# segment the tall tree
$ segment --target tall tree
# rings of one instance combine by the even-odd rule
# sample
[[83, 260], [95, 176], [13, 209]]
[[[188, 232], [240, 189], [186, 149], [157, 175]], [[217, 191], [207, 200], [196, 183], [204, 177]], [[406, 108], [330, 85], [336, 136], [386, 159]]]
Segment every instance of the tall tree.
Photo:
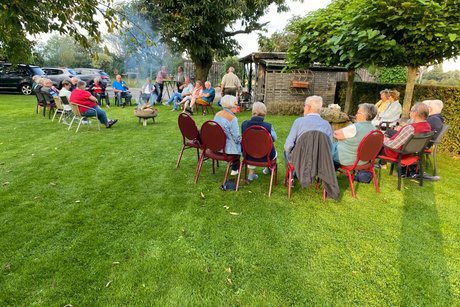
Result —
[[104, 18], [105, 24], [109, 31], [117, 27], [118, 23], [114, 16], [115, 11], [112, 5], [112, 0], [87, 0], [83, 1], [75, 0], [49, 0], [45, 1], [3, 1], [0, 7], [0, 56], [14, 63], [30, 61], [33, 43], [29, 38], [29, 35], [36, 35], [56, 31], [61, 34], [68, 34], [75, 38], [83, 47], [88, 47], [95, 43], [99, 43], [102, 39], [100, 21], [94, 15], [101, 14]]
[[[257, 20], [264, 15], [269, 5], [276, 4], [279, 11], [286, 11], [285, 0], [257, 0], [213, 1], [209, 0], [193, 2], [186, 0], [137, 0], [137, 6], [139, 11], [151, 21], [153, 28], [158, 29], [164, 42], [175, 51], [182, 52], [186, 51], [196, 66], [197, 79], [206, 79], [214, 57], [224, 57], [228, 55], [235, 55], [240, 47], [234, 37], [236, 35], [262, 29], [264, 25]], [[236, 20], [241, 24], [240, 28], [234, 28]]]
[[382, 61], [383, 59], [380, 50], [384, 48], [389, 48], [388, 43], [384, 41], [382, 35], [377, 31], [359, 31], [350, 26], [350, 21], [353, 16], [347, 13], [349, 9], [357, 4], [342, 0], [334, 1], [324, 9], [317, 10], [309, 14], [303, 19], [295, 23], [290, 27], [296, 36], [291, 42], [288, 53], [288, 63], [291, 68], [300, 67], [307, 67], [315, 63], [320, 63], [327, 66], [341, 66], [348, 69], [347, 76], [348, 81], [346, 99], [344, 111], [347, 113], [351, 111], [351, 104], [353, 84], [355, 73], [355, 69], [373, 65], [375, 61]]
[[389, 66], [407, 66], [408, 70], [406, 88], [403, 106], [403, 116], [408, 116], [412, 101], [413, 91], [418, 67], [430, 64], [440, 63], [445, 59], [452, 58], [460, 55], [460, 0], [403, 0], [377, 0], [373, 1], [353, 0], [357, 5], [347, 12], [353, 17], [349, 25], [360, 31], [378, 31], [387, 42], [395, 42], [392, 49], [382, 49], [381, 53], [387, 56], [378, 64], [385, 64]]

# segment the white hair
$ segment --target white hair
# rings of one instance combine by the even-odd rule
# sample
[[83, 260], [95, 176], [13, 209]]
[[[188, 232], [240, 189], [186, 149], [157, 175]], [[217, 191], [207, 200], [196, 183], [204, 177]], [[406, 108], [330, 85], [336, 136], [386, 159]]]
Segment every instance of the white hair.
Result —
[[267, 110], [266, 105], [261, 102], [255, 102], [252, 107], [252, 115], [255, 116], [264, 116], [267, 114]]
[[440, 100], [426, 100], [422, 102], [430, 108], [430, 114], [440, 114], [443, 108], [443, 102]]
[[223, 108], [230, 108], [234, 106], [236, 104], [237, 100], [235, 96], [231, 95], [225, 95], [221, 100], [221, 104]]
[[306, 98], [305, 102], [305, 106], [309, 105], [312, 111], [319, 113], [320, 113], [323, 104], [323, 100], [322, 97], [315, 95], [314, 95]]

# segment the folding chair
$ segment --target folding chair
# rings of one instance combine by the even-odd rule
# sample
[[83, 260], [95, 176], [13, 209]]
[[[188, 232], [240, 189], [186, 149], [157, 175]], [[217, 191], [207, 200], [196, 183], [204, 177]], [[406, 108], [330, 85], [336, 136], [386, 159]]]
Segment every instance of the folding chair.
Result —
[[[371, 172], [375, 188], [377, 193], [379, 193], [379, 188], [377, 178], [375, 172], [374, 166], [375, 160], [381, 149], [384, 141], [384, 136], [382, 132], [378, 130], [373, 130], [368, 133], [361, 141], [358, 146], [357, 151], [357, 156], [355, 161], [353, 165], [345, 166], [347, 165], [340, 165], [338, 171], [345, 174], [348, 178], [352, 195], [352, 197], [356, 197], [354, 186], [354, 177], [357, 171], [366, 171]], [[366, 163], [362, 164], [359, 164], [360, 161]]]
[[[386, 161], [391, 163], [390, 175], [392, 174], [395, 164], [397, 167], [398, 183], [397, 187], [399, 191], [401, 188], [401, 168], [409, 166], [417, 163], [419, 174], [419, 185], [423, 187], [423, 170], [422, 155], [424, 154], [424, 150], [427, 144], [430, 140], [434, 134], [434, 132], [425, 133], [415, 134], [410, 137], [403, 146], [401, 150], [391, 148], [391, 150], [398, 153], [398, 157], [394, 158], [384, 155], [380, 155], [378, 156], [381, 160]], [[389, 147], [384, 145], [384, 147], [390, 148]]]
[[245, 172], [244, 179], [247, 180], [247, 171], [248, 165], [264, 167], [268, 167], [271, 171], [269, 190], [269, 197], [271, 196], [273, 181], [274, 179], [277, 185], [277, 161], [275, 157], [272, 161], [270, 155], [272, 150], [273, 144], [272, 138], [269, 132], [264, 127], [255, 125], [248, 128], [243, 134], [242, 139], [243, 159], [240, 165], [236, 187], [236, 191], [238, 191], [243, 164], [245, 167]]
[[[81, 114], [79, 107], [82, 107], [89, 110], [93, 110], [97, 112], [96, 109], [92, 108], [82, 105], [71, 102], [70, 105], [73, 115], [71, 122], [70, 122], [68, 130], [70, 130], [74, 121], [76, 120], [78, 121], [78, 125], [76, 130], [76, 134], [77, 133], [83, 121], [86, 120], [88, 124], [88, 130], [91, 123], [90, 118], [91, 117], [86, 117]], [[98, 119], [97, 120], [98, 126], [98, 130], [100, 130], [100, 123]]]

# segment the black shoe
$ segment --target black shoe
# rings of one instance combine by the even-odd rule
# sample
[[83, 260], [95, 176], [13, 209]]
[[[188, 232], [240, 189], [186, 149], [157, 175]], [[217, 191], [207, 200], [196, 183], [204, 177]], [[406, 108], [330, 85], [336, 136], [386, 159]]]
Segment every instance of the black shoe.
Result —
[[116, 120], [111, 120], [109, 121], [107, 126], [105, 127], [110, 128], [119, 121], [118, 120], [118, 119], [114, 119]]
[[185, 110], [185, 112], [190, 113], [188, 114], [193, 115], [193, 110], [189, 107], [188, 106]]

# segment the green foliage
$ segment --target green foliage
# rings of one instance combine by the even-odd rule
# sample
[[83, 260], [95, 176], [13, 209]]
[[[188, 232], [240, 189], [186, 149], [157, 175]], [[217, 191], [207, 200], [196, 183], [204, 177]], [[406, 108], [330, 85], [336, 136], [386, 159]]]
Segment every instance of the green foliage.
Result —
[[107, 29], [111, 31], [118, 26], [118, 22], [114, 17], [114, 10], [112, 6], [112, 0], [101, 0], [97, 1], [93, 0], [86, 1], [68, 0], [50, 0], [48, 1], [2, 1], [0, 12], [0, 20], [2, 21], [0, 27], [0, 56], [13, 63], [24, 63], [31, 60], [31, 54], [33, 43], [28, 37], [32, 35], [38, 35], [55, 31], [62, 35], [71, 35], [82, 47], [87, 48], [98, 44], [103, 40], [99, 29], [101, 28], [99, 18], [95, 18], [96, 14], [102, 15]]
[[378, 68], [376, 72], [376, 81], [379, 83], [406, 83], [407, 79], [407, 67], [395, 66], [397, 67], [386, 67]]
[[[453, 154], [460, 154], [460, 135], [458, 132], [460, 129], [460, 111], [458, 97], [460, 97], [460, 87], [429, 86], [427, 85], [415, 85], [414, 94], [414, 102], [432, 99], [439, 99], [443, 101], [444, 105], [442, 114], [445, 118], [446, 123], [450, 125], [449, 130], [444, 138], [440, 148], [444, 151]], [[401, 84], [380, 84], [376, 83], [354, 82], [353, 100], [352, 110], [349, 114], [354, 114], [357, 110], [358, 105], [362, 103], [376, 103], [379, 99], [379, 92], [385, 88], [398, 90], [403, 97], [405, 90], [405, 85]], [[343, 107], [345, 100], [346, 82], [337, 82], [336, 93], [336, 103]]]
[[92, 61], [91, 63], [92, 57], [101, 49], [97, 47], [84, 48], [77, 43], [72, 37], [68, 36], [53, 35], [44, 45], [43, 48], [35, 51], [36, 53], [40, 53], [43, 59], [43, 65], [57, 67], [63, 66], [68, 67], [91, 67]]
[[[162, 39], [174, 51], [187, 53], [195, 64], [197, 74], [196, 78], [204, 80], [212, 64], [213, 59], [217, 57], [224, 57], [230, 55], [236, 55], [240, 46], [234, 38], [235, 35], [263, 29], [263, 25], [257, 21], [264, 14], [269, 5], [276, 4], [279, 10], [286, 10], [283, 0], [265, 0], [255, 1], [249, 0], [225, 1], [207, 1], [191, 2], [187, 0], [137, 0], [137, 10], [151, 21], [152, 27], [159, 30]], [[236, 21], [240, 22], [241, 28], [236, 29], [232, 28]]]
[[239, 78], [242, 78], [243, 77], [243, 73], [244, 67], [242, 63], [237, 59], [240, 59], [236, 56], [229, 56], [224, 59], [224, 68], [222, 71], [222, 76], [227, 73], [229, 67], [233, 67], [235, 69], [234, 72]]
[[278, 32], [274, 32], [270, 37], [260, 34], [258, 34], [258, 43], [260, 52], [288, 52], [289, 44], [296, 36], [291, 29], [296, 22], [300, 20], [300, 16], [295, 16], [289, 20], [283, 31]]
[[99, 68], [107, 72], [108, 72], [112, 71], [113, 67], [113, 57], [105, 53], [98, 53], [97, 56], [92, 59], [92, 67], [94, 67]]
[[[458, 239], [460, 226], [459, 161], [439, 154], [438, 171], [442, 178], [440, 182], [425, 182], [423, 187], [410, 180], [404, 180], [402, 191], [396, 191], [396, 176], [388, 176], [388, 170], [382, 170], [379, 179], [380, 193], [376, 194], [373, 184], [358, 184], [357, 198], [352, 198], [346, 177], [340, 175], [341, 201], [322, 201], [321, 191], [313, 186], [303, 189], [295, 182], [292, 198], [288, 201], [284, 178], [283, 144], [296, 116], [266, 116], [278, 133], [278, 182], [271, 197], [267, 197], [269, 180], [258, 168], [259, 179], [250, 184], [242, 183], [238, 192], [220, 190], [226, 166], [222, 162], [213, 176], [211, 160], [204, 163], [198, 184], [193, 184], [197, 158], [195, 150], [186, 150], [179, 169], [174, 168], [183, 141], [177, 123], [178, 113], [160, 105], [156, 124], [143, 127], [133, 115], [132, 109], [113, 107], [107, 111], [110, 118], [118, 118], [120, 122], [111, 129], [81, 128], [80, 132], [68, 131], [66, 126], [34, 114], [35, 98], [21, 95], [0, 95], [0, 306], [17, 306], [296, 306], [458, 306], [460, 302], [460, 248]], [[213, 116], [196, 115], [197, 127]], [[240, 124], [251, 116], [249, 111], [237, 114]]]
[[458, 70], [453, 71], [443, 72], [441, 66], [441, 69], [433, 69], [423, 74], [422, 80], [422, 84], [430, 85], [437, 85], [456, 86], [460, 86], [460, 71]]

